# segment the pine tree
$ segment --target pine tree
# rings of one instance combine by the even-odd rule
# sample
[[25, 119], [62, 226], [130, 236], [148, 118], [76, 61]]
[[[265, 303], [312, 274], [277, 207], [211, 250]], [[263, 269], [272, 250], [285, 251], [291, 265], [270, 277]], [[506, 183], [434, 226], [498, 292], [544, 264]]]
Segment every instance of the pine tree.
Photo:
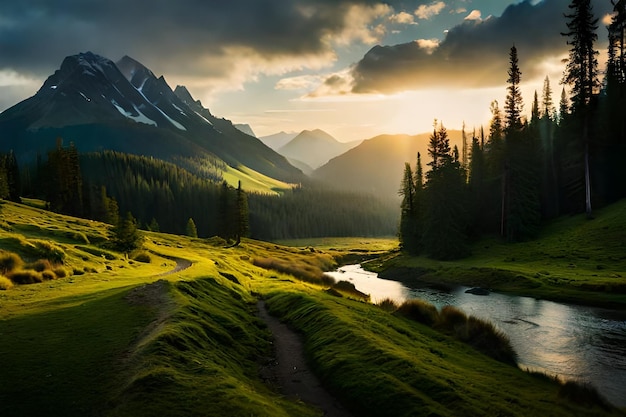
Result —
[[126, 214], [118, 223], [114, 228], [114, 244], [116, 249], [125, 253], [129, 253], [141, 247], [143, 238], [138, 229], [137, 222], [130, 211], [126, 213]]
[[590, 129], [591, 103], [595, 90], [599, 87], [598, 72], [597, 52], [594, 48], [594, 44], [597, 39], [596, 31], [598, 19], [594, 17], [590, 0], [573, 0], [568, 7], [573, 11], [565, 16], [568, 20], [567, 25], [569, 32], [561, 34], [569, 38], [568, 44], [571, 45], [568, 62], [565, 70], [562, 82], [572, 87], [572, 105], [573, 113], [582, 122], [581, 137], [581, 142], [583, 153], [585, 199], [585, 210], [589, 219], [592, 215], [591, 188], [591, 177], [589, 156], [590, 152], [589, 133]]
[[8, 196], [11, 201], [17, 202], [21, 202], [21, 183], [20, 172], [17, 159], [15, 154], [12, 149], [6, 157], [6, 176], [8, 188], [9, 195]]
[[510, 66], [508, 72], [509, 77], [507, 80], [508, 85], [507, 89], [508, 91], [505, 103], [505, 131], [507, 133], [521, 129], [522, 125], [521, 115], [523, 108], [523, 104], [520, 87], [521, 77], [521, 73], [519, 66], [517, 51], [516, 47], [512, 45], [509, 56]]
[[234, 223], [234, 211], [231, 199], [231, 189], [227, 182], [223, 180], [220, 190], [218, 202], [218, 217], [217, 221], [218, 225], [218, 236], [226, 240], [229, 240], [234, 237], [233, 225]]
[[247, 237], [249, 232], [249, 211], [247, 195], [246, 194], [242, 187], [241, 181], [239, 181], [237, 190], [236, 194], [235, 211], [235, 233], [236, 241], [235, 246], [239, 245], [243, 237]]
[[428, 152], [434, 160], [429, 164], [431, 168], [426, 177], [423, 243], [425, 249], [432, 258], [439, 259], [455, 259], [468, 255], [466, 229], [467, 231], [467, 216], [465, 196], [465, 175], [460, 164], [458, 147], [454, 153], [450, 149], [449, 138], [446, 130], [441, 123], [439, 129], [434, 131], [429, 142]]
[[400, 191], [399, 189], [398, 194], [402, 197], [401, 206], [401, 212], [399, 236], [402, 247], [405, 251], [412, 253], [416, 252], [417, 246], [415, 228], [415, 212], [414, 208], [415, 198], [415, 188], [414, 175], [411, 168], [410, 163], [406, 162], [405, 165]]
[[541, 117], [544, 119], [555, 120], [556, 112], [553, 101], [552, 96], [552, 90], [550, 85], [550, 81], [548, 76], [546, 76], [543, 86], [542, 95], [542, 102]]
[[186, 229], [186, 235], [193, 238], [197, 238], [198, 237], [196, 225], [192, 218], [189, 218], [187, 222]]

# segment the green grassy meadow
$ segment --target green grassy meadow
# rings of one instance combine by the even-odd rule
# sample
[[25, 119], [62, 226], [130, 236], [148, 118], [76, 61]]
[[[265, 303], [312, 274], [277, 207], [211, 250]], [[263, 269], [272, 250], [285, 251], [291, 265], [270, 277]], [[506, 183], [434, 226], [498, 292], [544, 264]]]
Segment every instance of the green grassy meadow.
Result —
[[496, 238], [483, 239], [473, 244], [471, 256], [457, 261], [441, 262], [422, 257], [411, 257], [397, 251], [368, 263], [367, 268], [379, 272], [382, 277], [389, 277], [409, 283], [445, 283], [456, 285], [478, 286], [499, 291], [559, 301], [602, 306], [622, 309], [626, 308], [626, 200], [595, 211], [595, 218], [589, 221], [584, 214], [561, 218], [547, 225], [537, 240], [512, 244], [503, 242]]
[[[324, 270], [335, 268], [342, 259], [370, 258], [396, 246], [392, 240], [362, 240], [291, 243], [295, 246], [246, 240], [239, 247], [228, 247], [221, 241], [145, 232], [144, 250], [149, 254], [149, 263], [106, 249], [109, 225], [50, 213], [34, 207], [2, 202], [0, 206], [0, 251], [16, 252], [27, 263], [37, 261], [42, 247], [54, 249], [67, 273], [66, 277], [0, 290], [0, 415], [7, 416], [323, 416], [323, 412], [282, 394], [262, 380], [261, 371], [272, 359], [272, 336], [255, 311], [257, 300], [262, 296], [271, 312], [302, 334], [309, 362], [328, 390], [356, 416], [553, 415], [620, 415], [619, 410], [574, 402], [558, 382], [492, 359], [445, 334], [367, 302], [350, 292], [328, 291], [330, 284], [321, 277]], [[170, 273], [182, 259], [192, 262], [191, 267]], [[401, 262], [395, 251], [384, 262]], [[606, 273], [617, 273], [606, 259]], [[580, 284], [594, 280], [582, 277]]]

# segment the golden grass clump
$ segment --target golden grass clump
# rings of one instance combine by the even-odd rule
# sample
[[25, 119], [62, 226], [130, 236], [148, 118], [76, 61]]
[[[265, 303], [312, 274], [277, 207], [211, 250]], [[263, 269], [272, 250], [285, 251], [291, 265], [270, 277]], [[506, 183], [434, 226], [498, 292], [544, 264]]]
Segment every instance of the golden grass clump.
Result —
[[0, 275], [0, 290], [10, 290], [14, 285], [12, 281], [8, 278], [3, 275]]
[[21, 258], [16, 253], [8, 252], [2, 252], [0, 255], [0, 273], [5, 275], [10, 272], [21, 268], [24, 264]]
[[378, 304], [376, 305], [385, 311], [393, 313], [393, 312], [397, 311], [399, 307], [398, 306], [396, 302], [390, 298], [385, 298], [385, 299], [377, 303]]
[[429, 326], [433, 326], [438, 320], [438, 312], [435, 306], [421, 299], [406, 300], [398, 309], [397, 312], [402, 315], [410, 319]]
[[39, 283], [43, 282], [43, 278], [41, 273], [34, 270], [18, 270], [10, 272], [7, 276], [14, 283], [20, 285], [25, 285], [30, 284]]

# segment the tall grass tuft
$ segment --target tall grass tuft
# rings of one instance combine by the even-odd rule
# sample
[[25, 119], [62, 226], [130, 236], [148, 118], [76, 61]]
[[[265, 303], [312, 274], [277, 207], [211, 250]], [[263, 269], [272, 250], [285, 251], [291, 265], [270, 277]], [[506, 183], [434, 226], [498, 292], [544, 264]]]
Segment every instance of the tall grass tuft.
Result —
[[433, 326], [438, 319], [438, 312], [435, 306], [421, 299], [415, 299], [411, 300], [408, 300], [401, 304], [397, 311], [400, 314], [410, 319], [429, 326]]
[[38, 272], [42, 272], [46, 270], [51, 270], [54, 268], [53, 267], [49, 260], [45, 259], [40, 259], [28, 265], [27, 264], [26, 269], [30, 269], [34, 270]]
[[16, 253], [8, 252], [2, 252], [0, 255], [0, 273], [5, 275], [10, 272], [16, 270], [20, 269], [23, 265], [22, 259]]
[[0, 275], [0, 290], [10, 290], [14, 285], [12, 281], [8, 278], [3, 275]]
[[585, 384], [572, 381], [567, 381], [561, 385], [558, 394], [559, 397], [566, 399], [580, 405], [593, 407], [594, 406], [599, 406], [607, 410], [611, 408], [611, 407], [607, 401], [594, 387], [589, 384]]
[[456, 307], [447, 305], [442, 308], [439, 315], [439, 319], [435, 327], [441, 331], [448, 332], [458, 338], [460, 336], [456, 333], [463, 333], [466, 329], [468, 318], [464, 312]]
[[132, 259], [138, 262], [145, 263], [151, 263], [152, 259], [150, 255], [147, 251], [143, 250], [142, 250], [131, 253], [131, 257]]
[[265, 269], [270, 269], [279, 272], [291, 275], [299, 279], [304, 281], [322, 285], [332, 285], [336, 282], [333, 278], [325, 274], [322, 269], [325, 264], [322, 260], [322, 266], [312, 265], [309, 263], [295, 260], [290, 261], [274, 258], [256, 258], [252, 261], [254, 265]]
[[398, 310], [398, 306], [396, 302], [390, 298], [385, 298], [385, 299], [381, 301], [376, 305], [385, 311], [393, 313], [394, 312]]
[[16, 270], [18, 271], [13, 271], [6, 275], [14, 284], [22, 285], [38, 283], [43, 282], [43, 278], [40, 272], [32, 270]]
[[456, 337], [480, 351], [493, 358], [502, 362], [509, 363], [515, 365], [517, 362], [517, 355], [512, 347], [510, 340], [507, 335], [497, 328], [490, 322], [469, 315], [467, 322], [466, 329]]

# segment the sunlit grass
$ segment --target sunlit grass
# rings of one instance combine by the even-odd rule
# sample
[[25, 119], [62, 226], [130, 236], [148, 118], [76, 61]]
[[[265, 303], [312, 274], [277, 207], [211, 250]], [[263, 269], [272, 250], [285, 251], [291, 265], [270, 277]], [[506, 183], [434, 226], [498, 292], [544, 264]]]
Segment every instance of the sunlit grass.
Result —
[[398, 253], [392, 253], [383, 260], [375, 260], [367, 264], [367, 268], [377, 271], [386, 271], [383, 275], [409, 282], [416, 281], [435, 283], [445, 283], [490, 288], [495, 290], [564, 301], [605, 305], [626, 306], [626, 200], [597, 211], [593, 220], [587, 220], [583, 214], [559, 219], [545, 227], [537, 240], [512, 244], [506, 243], [497, 238], [482, 239], [471, 246], [472, 255], [465, 259], [447, 262], [434, 261], [423, 256], [413, 257]]
[[[353, 415], [368, 416], [391, 415], [594, 415], [599, 410], [582, 408], [559, 396], [560, 385], [546, 378], [539, 378], [493, 360], [438, 329], [425, 326], [397, 314], [398, 305], [387, 303], [384, 309], [360, 299], [341, 286], [336, 290], [342, 297], [325, 293], [329, 283], [301, 281], [298, 270], [324, 272], [355, 250], [364, 256], [396, 246], [392, 241], [374, 243], [367, 239], [353, 239], [360, 244], [304, 245], [291, 247], [245, 239], [238, 247], [228, 247], [218, 239], [193, 239], [182, 236], [145, 232], [144, 252], [128, 257], [105, 248], [109, 225], [57, 215], [27, 206], [3, 203], [0, 249], [18, 253], [25, 264], [49, 271], [47, 262], [28, 258], [28, 250], [20, 241], [47, 240], [66, 253], [60, 265], [49, 264], [66, 270], [66, 276], [41, 283], [18, 285], [0, 291], [0, 355], [4, 363], [0, 375], [0, 416], [48, 415], [81, 416], [194, 416], [217, 415], [242, 416], [322, 416], [321, 412], [271, 390], [259, 377], [259, 368], [272, 358], [271, 336], [256, 314], [256, 298], [265, 297], [270, 310], [302, 333], [313, 368], [333, 394], [349, 407]], [[287, 264], [290, 268], [260, 268], [254, 260], [269, 259]], [[189, 268], [165, 275], [175, 267], [177, 258], [192, 262]]]

